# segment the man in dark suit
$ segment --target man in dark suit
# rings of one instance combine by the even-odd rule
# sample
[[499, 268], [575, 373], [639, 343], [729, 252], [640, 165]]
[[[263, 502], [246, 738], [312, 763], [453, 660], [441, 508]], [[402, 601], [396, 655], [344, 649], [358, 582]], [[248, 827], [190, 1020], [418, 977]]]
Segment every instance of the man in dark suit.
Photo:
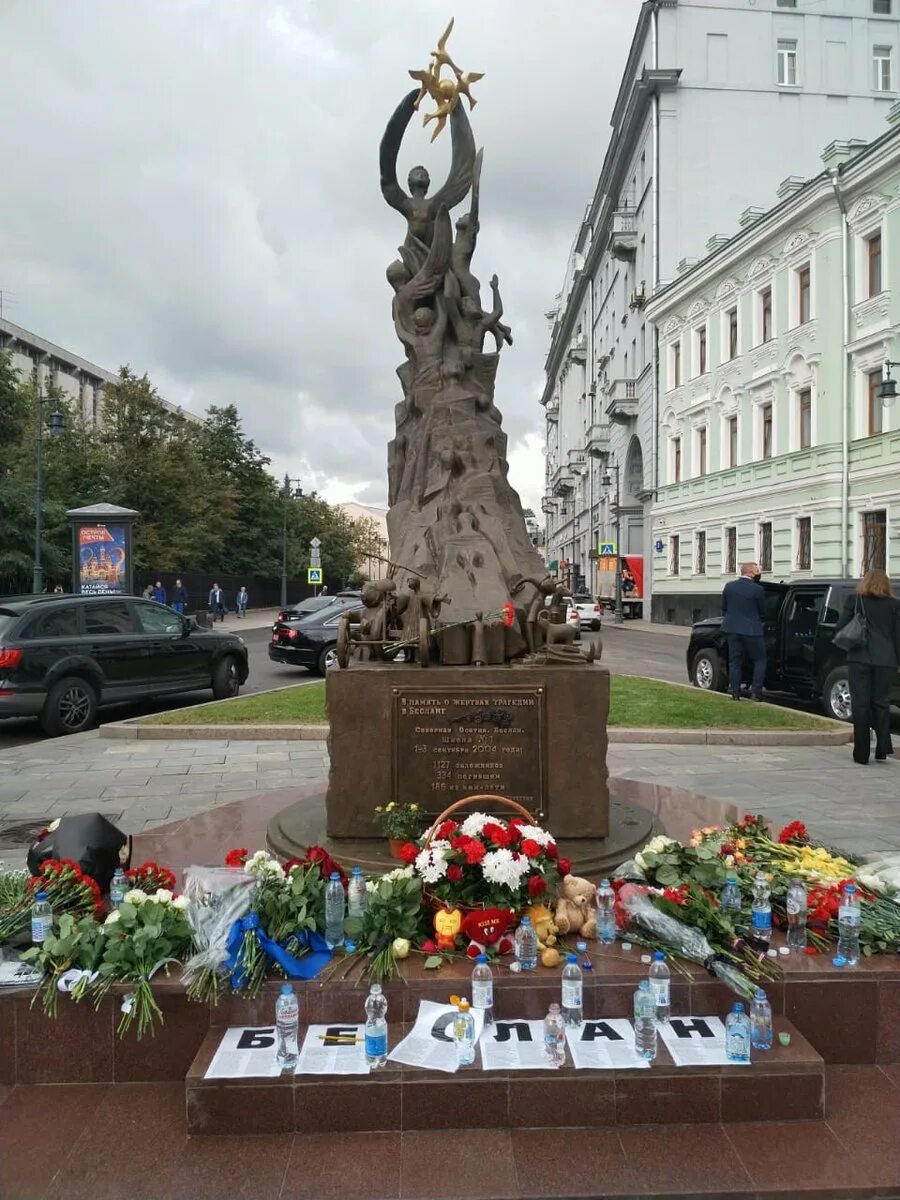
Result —
[[734, 700], [740, 700], [745, 651], [751, 657], [753, 664], [752, 693], [755, 700], [762, 701], [766, 667], [766, 654], [764, 636], [764, 607], [765, 591], [758, 581], [759, 565], [751, 562], [742, 564], [741, 577], [726, 584], [722, 596], [723, 620], [721, 630], [728, 638], [730, 691]]

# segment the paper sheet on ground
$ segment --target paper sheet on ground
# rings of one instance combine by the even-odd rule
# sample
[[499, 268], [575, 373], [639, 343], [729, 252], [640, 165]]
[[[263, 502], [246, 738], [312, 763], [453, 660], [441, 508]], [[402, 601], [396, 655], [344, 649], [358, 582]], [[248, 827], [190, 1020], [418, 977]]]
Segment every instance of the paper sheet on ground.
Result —
[[483, 1070], [516, 1070], [555, 1069], [549, 1062], [544, 1049], [544, 1024], [542, 1020], [500, 1020], [486, 1028], [479, 1042]]
[[[408, 1065], [452, 1073], [457, 1070], [456, 1048], [450, 1027], [457, 1012], [456, 1007], [422, 1000], [419, 1009], [414, 1027], [389, 1055], [390, 1060]], [[477, 1044], [483, 1028], [483, 1011], [472, 1009], [472, 1015], [475, 1020], [475, 1035]]]
[[[302, 1046], [296, 1070], [296, 1074], [325, 1074], [332, 1075], [355, 1074], [368, 1074], [370, 1069], [365, 1056], [364, 1036], [365, 1026], [360, 1024], [332, 1023], [310, 1025]], [[342, 1044], [337, 1043], [338, 1038], [349, 1039]]]
[[0, 986], [29, 986], [38, 984], [42, 977], [42, 972], [34, 968], [31, 964], [15, 960], [0, 962]]
[[281, 1067], [277, 1064], [275, 1029], [271, 1027], [230, 1027], [225, 1031], [204, 1078], [232, 1078], [273, 1077], [281, 1074]]
[[681, 1066], [738, 1065], [729, 1062], [726, 1052], [724, 1024], [717, 1016], [701, 1017], [671, 1017], [669, 1022], [659, 1024], [657, 1028], [675, 1064]]
[[603, 1069], [649, 1069], [650, 1063], [634, 1051], [634, 1031], [631, 1022], [625, 1019], [608, 1019], [604, 1020], [587, 1020], [579, 1027], [566, 1027], [566, 1037], [573, 1063], [576, 1068]]

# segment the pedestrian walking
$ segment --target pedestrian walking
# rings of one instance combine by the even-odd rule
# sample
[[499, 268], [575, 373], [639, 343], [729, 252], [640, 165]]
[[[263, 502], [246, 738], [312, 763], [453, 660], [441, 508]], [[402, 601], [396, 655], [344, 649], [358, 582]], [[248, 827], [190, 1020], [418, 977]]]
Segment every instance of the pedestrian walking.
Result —
[[160, 580], [155, 583], [153, 590], [153, 599], [158, 603], [165, 605], [167, 602], [167, 593]]
[[186, 589], [180, 578], [176, 578], [174, 586], [172, 590], [172, 598], [171, 607], [180, 614], [185, 614], [188, 600]]
[[225, 600], [224, 593], [216, 581], [212, 587], [209, 594], [209, 607], [212, 613], [213, 621], [217, 620], [224, 621], [225, 611]]
[[749, 655], [753, 664], [752, 689], [753, 700], [762, 701], [766, 669], [766, 653], [764, 635], [764, 611], [765, 590], [759, 583], [759, 565], [751, 562], [742, 564], [740, 579], [729, 581], [723, 590], [722, 599], [723, 620], [721, 629], [728, 639], [730, 689], [733, 700], [740, 701], [745, 653]]
[[144, 599], [153, 601], [154, 597], [155, 589], [153, 584], [148, 584], [144, 589], [142, 595]]
[[238, 618], [242, 618], [246, 615], [246, 611], [249, 603], [249, 595], [246, 586], [242, 585], [237, 594], [236, 599], [236, 609]]
[[890, 697], [892, 682], [900, 665], [900, 602], [893, 597], [890, 579], [883, 570], [874, 569], [867, 572], [859, 584], [855, 595], [848, 596], [835, 633], [847, 626], [856, 615], [862, 620], [862, 639], [847, 649], [847, 656], [854, 739], [853, 756], [854, 762], [864, 765], [869, 762], [871, 747], [870, 730], [874, 729], [876, 737], [875, 761], [884, 761], [894, 753], [891, 736]]

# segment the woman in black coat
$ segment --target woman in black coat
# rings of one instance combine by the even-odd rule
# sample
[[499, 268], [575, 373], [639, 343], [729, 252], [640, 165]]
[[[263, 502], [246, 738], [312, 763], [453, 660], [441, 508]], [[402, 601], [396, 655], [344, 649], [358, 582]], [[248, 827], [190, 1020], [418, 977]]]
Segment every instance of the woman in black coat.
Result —
[[856, 763], [867, 764], [870, 756], [870, 728], [876, 732], [875, 761], [883, 761], [893, 754], [890, 724], [890, 693], [900, 662], [900, 601], [893, 598], [890, 581], [884, 570], [869, 570], [859, 584], [856, 596], [849, 596], [835, 632], [848, 624], [856, 611], [865, 618], [868, 628], [867, 644], [848, 650], [847, 655], [854, 736], [853, 758]]

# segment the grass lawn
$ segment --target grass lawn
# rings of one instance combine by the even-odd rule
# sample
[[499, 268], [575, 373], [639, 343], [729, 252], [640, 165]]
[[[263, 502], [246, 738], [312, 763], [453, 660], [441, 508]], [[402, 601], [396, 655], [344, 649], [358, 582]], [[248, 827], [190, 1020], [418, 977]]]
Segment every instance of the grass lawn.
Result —
[[[734, 703], [729, 697], [692, 688], [632, 676], [613, 676], [609, 726], [638, 728], [805, 729], [833, 729], [835, 723], [787, 709], [748, 702]], [[161, 725], [280, 724], [325, 724], [325, 684], [322, 682], [241, 697], [237, 699], [187, 708], [146, 718], [142, 723]]]

